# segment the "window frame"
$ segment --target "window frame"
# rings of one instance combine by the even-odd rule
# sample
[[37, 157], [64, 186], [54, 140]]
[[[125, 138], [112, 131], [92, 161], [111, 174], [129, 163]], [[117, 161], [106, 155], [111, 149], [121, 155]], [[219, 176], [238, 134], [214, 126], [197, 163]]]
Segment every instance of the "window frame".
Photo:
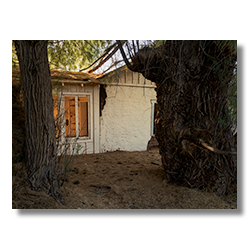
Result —
[[[93, 136], [93, 132], [92, 128], [93, 120], [93, 116], [92, 93], [76, 92], [65, 92], [61, 94], [61, 104], [63, 108], [63, 120], [65, 123], [65, 98], [63, 97], [74, 97], [75, 99], [75, 116], [76, 132], [76, 136], [72, 137], [66, 137], [66, 130], [65, 132], [66, 127], [67, 126], [63, 125], [63, 136], [69, 140], [76, 139], [76, 138], [81, 141], [82, 140], [86, 141], [87, 140], [91, 140], [92, 142]], [[87, 97], [88, 99], [88, 136], [79, 136], [79, 130], [78, 103], [78, 97]]]
[[154, 100], [151, 100], [151, 127], [150, 134], [151, 136], [155, 136], [154, 129], [155, 123], [154, 125], [155, 111], [155, 105], [157, 104], [157, 100], [156, 99], [152, 99]]

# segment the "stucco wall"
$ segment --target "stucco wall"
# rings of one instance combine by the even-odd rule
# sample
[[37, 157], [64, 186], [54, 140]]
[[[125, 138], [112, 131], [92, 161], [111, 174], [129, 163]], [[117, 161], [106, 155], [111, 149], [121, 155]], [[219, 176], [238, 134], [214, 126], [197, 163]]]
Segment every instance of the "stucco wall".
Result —
[[147, 144], [150, 138], [151, 114], [151, 100], [156, 98], [156, 93], [154, 88], [121, 86], [107, 86], [106, 89], [107, 96], [105, 105], [100, 118], [100, 152], [120, 150], [133, 151], [142, 151], [147, 149]]

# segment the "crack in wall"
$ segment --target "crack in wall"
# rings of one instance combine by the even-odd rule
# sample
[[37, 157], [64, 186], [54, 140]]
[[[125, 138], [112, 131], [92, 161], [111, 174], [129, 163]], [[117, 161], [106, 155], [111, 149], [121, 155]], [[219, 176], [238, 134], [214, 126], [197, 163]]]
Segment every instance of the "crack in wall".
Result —
[[100, 84], [100, 117], [102, 116], [102, 112], [106, 103], [107, 94], [106, 91], [106, 87], [102, 84]]

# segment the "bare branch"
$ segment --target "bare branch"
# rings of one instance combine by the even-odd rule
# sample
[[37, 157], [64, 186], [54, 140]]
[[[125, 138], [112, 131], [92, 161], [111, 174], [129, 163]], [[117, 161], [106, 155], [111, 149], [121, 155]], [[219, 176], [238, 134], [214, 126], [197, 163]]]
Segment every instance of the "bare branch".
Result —
[[117, 52], [119, 48], [118, 47], [114, 47], [113, 51], [112, 51], [109, 55], [107, 51], [105, 54], [106, 57], [102, 57], [102, 59], [98, 65], [91, 70], [87, 72], [90, 73], [91, 73], [95, 71], [99, 68], [106, 62]]
[[224, 154], [222, 155], [226, 154], [230, 154], [237, 155], [237, 152], [223, 151], [220, 150], [211, 146], [210, 146], [200, 139], [200, 144], [204, 147], [213, 152], [219, 154]]
[[90, 68], [94, 65], [99, 61], [105, 57], [107, 54], [108, 56], [108, 54], [116, 45], [116, 43], [115, 43], [109, 47], [105, 50], [104, 54], [102, 55], [89, 66], [83, 69], [79, 70], [79, 72], [85, 71], [86, 70]]
[[123, 49], [122, 45], [121, 40], [116, 40], [117, 43], [122, 55], [123, 59], [127, 66], [131, 71], [133, 71], [133, 67], [132, 66], [128, 60]]

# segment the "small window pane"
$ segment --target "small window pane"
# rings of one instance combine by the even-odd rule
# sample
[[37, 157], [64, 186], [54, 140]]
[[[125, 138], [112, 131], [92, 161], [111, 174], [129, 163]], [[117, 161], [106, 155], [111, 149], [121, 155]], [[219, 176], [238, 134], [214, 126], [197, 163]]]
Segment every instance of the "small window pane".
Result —
[[79, 136], [88, 136], [88, 97], [78, 97], [78, 110], [79, 128]]

